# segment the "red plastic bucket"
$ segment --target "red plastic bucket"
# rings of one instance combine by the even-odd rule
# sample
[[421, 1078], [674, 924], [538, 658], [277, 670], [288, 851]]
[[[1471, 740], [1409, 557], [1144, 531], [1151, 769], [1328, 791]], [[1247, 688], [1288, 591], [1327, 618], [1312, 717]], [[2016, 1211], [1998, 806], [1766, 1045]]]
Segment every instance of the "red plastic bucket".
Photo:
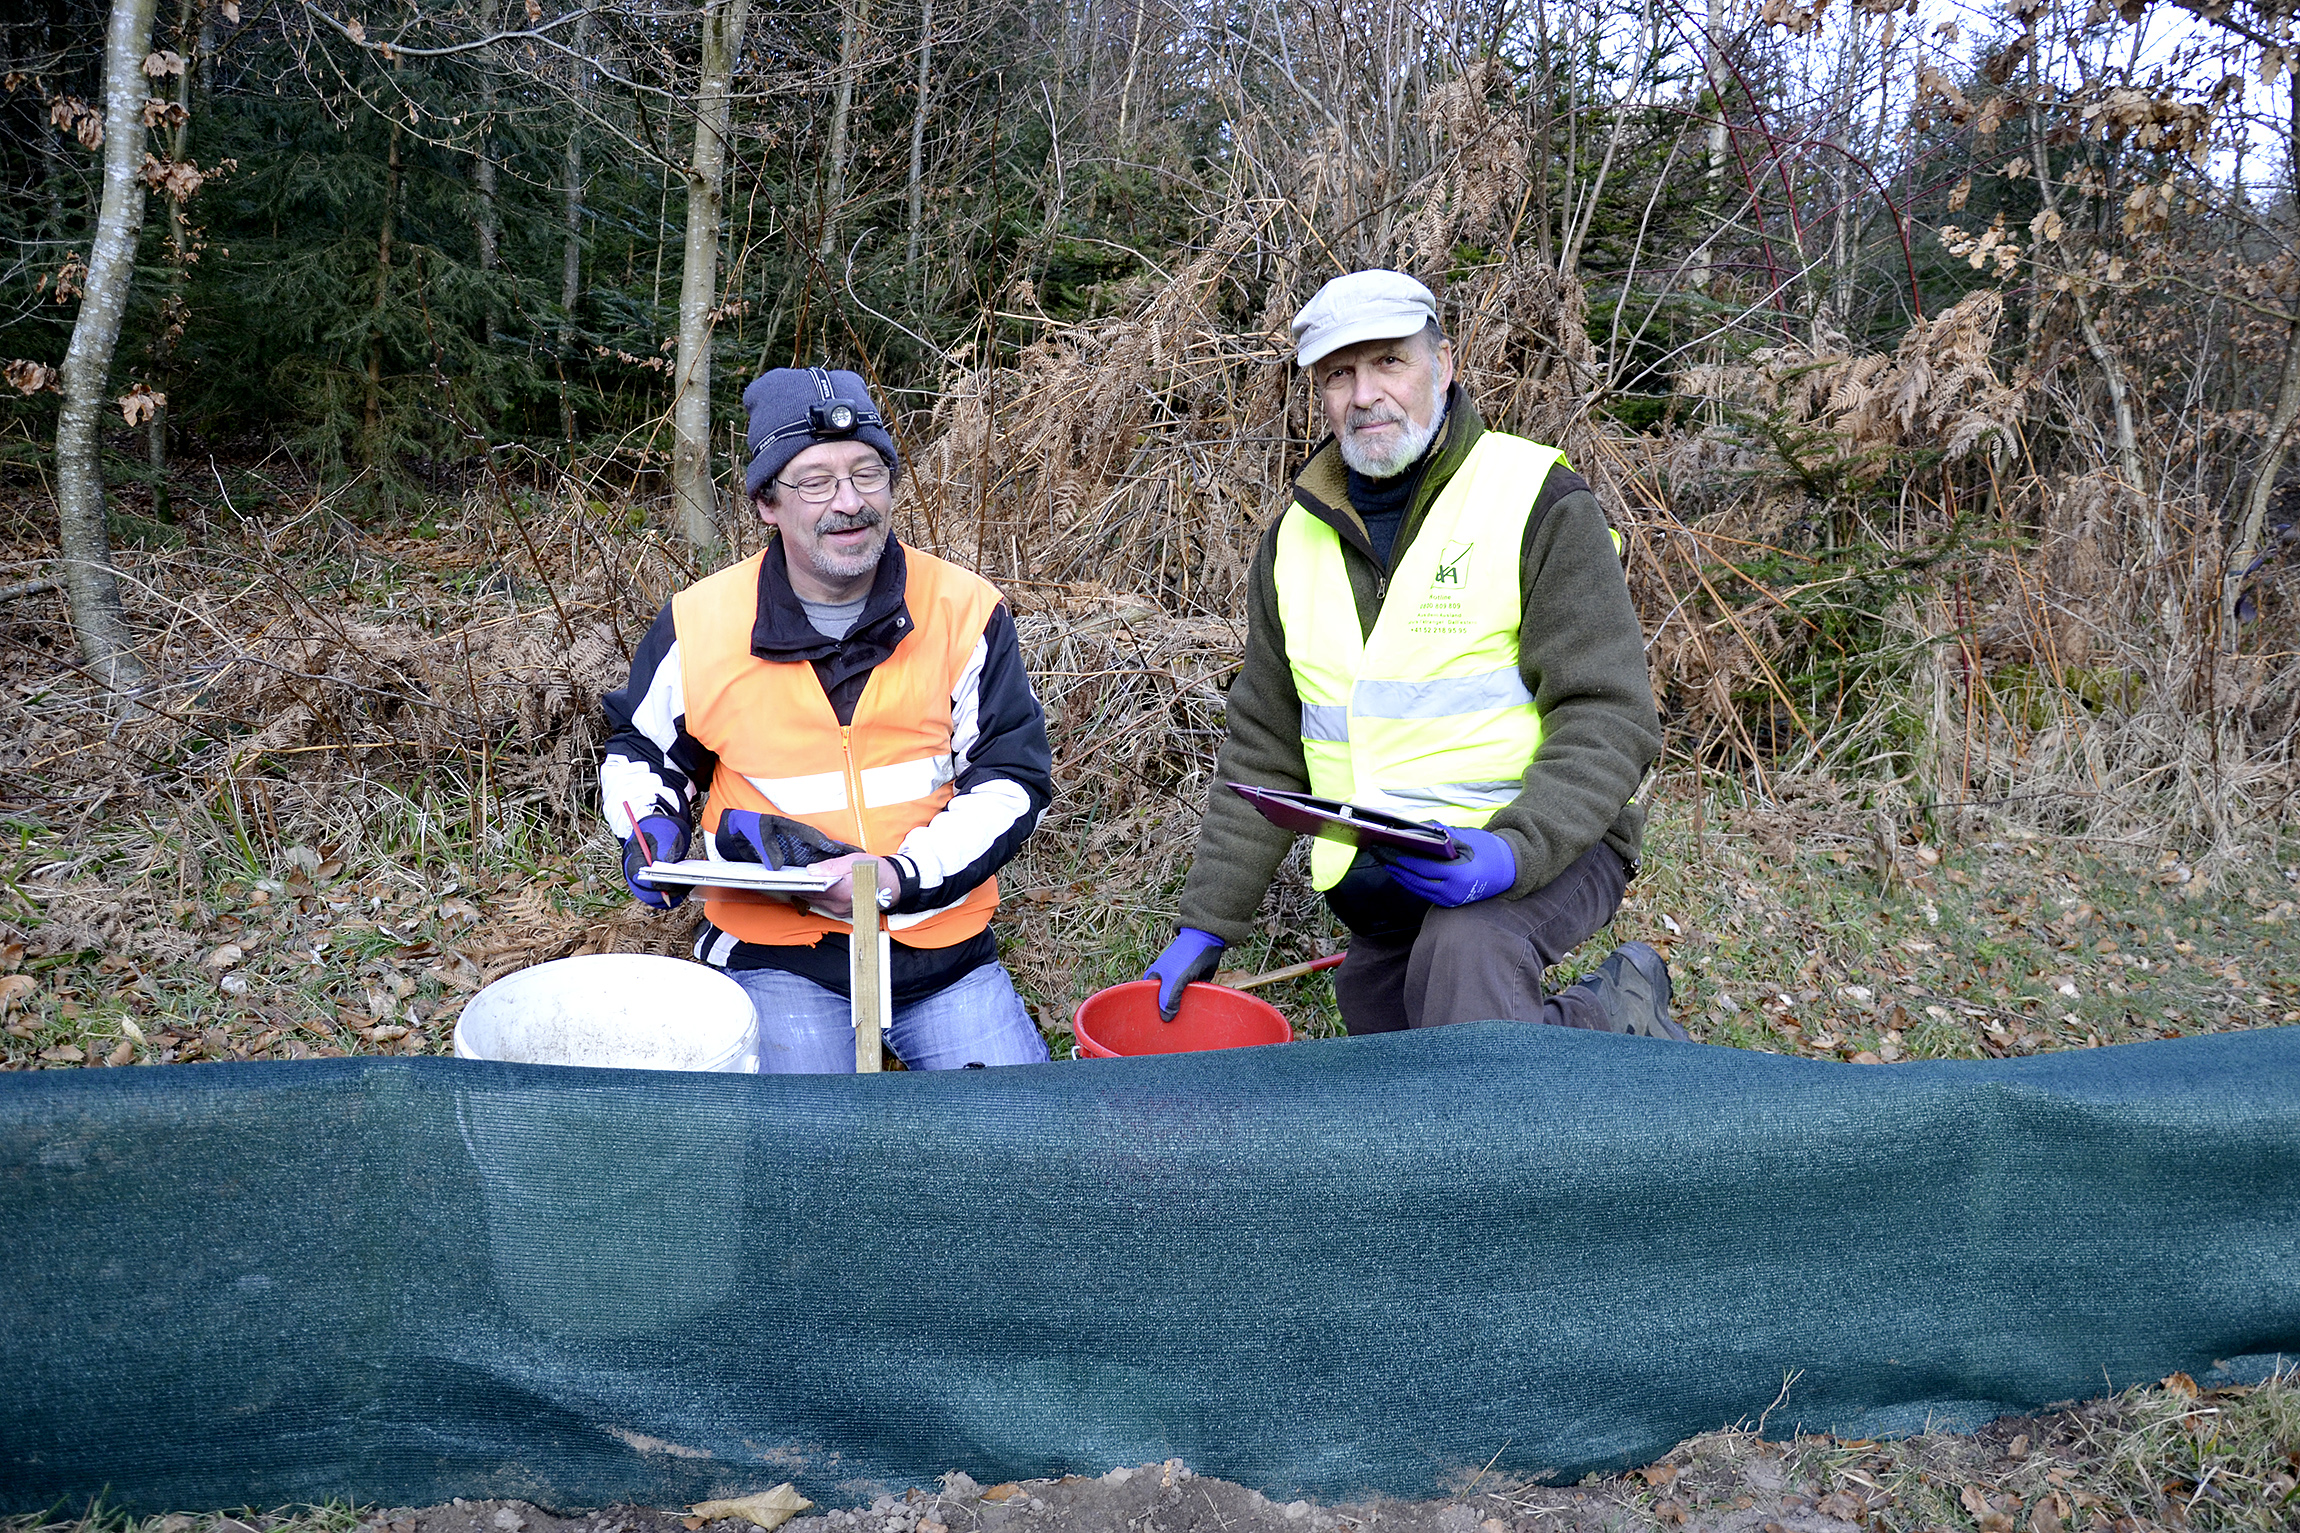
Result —
[[1214, 1050], [1292, 1041], [1292, 1026], [1278, 1009], [1246, 993], [1206, 983], [1188, 985], [1174, 1022], [1162, 1022], [1157, 1007], [1158, 981], [1138, 980], [1101, 990], [1079, 1003], [1073, 1018], [1077, 1054], [1097, 1059]]

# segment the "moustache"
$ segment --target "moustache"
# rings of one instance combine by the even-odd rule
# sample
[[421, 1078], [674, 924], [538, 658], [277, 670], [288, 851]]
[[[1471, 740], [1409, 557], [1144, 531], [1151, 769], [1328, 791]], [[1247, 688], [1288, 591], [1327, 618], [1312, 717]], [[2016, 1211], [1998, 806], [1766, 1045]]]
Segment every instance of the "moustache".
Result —
[[1348, 414], [1346, 423], [1350, 430], [1362, 429], [1367, 426], [1381, 424], [1402, 424], [1406, 421], [1402, 413], [1387, 405], [1360, 409], [1353, 408]]
[[819, 537], [880, 526], [885, 518], [878, 512], [867, 507], [854, 513], [832, 513], [825, 516], [817, 525], [816, 532]]

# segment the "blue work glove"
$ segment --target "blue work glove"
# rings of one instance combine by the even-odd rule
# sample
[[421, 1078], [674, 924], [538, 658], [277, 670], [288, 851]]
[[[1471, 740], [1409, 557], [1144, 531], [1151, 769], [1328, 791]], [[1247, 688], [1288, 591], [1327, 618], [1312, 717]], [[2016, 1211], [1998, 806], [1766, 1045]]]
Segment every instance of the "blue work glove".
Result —
[[1437, 906], [1453, 908], [1505, 893], [1515, 883], [1517, 872], [1514, 854], [1506, 841], [1497, 834], [1474, 828], [1442, 827], [1467, 854], [1450, 860], [1400, 853], [1385, 858], [1392, 879], [1409, 892]]
[[1174, 1021], [1187, 984], [1208, 980], [1216, 970], [1220, 954], [1226, 947], [1225, 940], [1198, 929], [1182, 926], [1177, 936], [1145, 971], [1142, 979], [1157, 979], [1160, 1016], [1165, 1023]]
[[861, 853], [864, 849], [838, 841], [802, 822], [779, 815], [745, 810], [727, 810], [712, 834], [714, 843], [722, 860], [758, 862], [772, 869], [807, 866], [841, 856]]
[[636, 830], [643, 835], [654, 856], [642, 847], [639, 833], [625, 840], [622, 863], [627, 886], [638, 903], [659, 911], [668, 910], [683, 902], [689, 892], [685, 886], [664, 890], [642, 881], [637, 873], [651, 861], [678, 861], [684, 857], [689, 837], [686, 828], [666, 815], [645, 816], [637, 822]]

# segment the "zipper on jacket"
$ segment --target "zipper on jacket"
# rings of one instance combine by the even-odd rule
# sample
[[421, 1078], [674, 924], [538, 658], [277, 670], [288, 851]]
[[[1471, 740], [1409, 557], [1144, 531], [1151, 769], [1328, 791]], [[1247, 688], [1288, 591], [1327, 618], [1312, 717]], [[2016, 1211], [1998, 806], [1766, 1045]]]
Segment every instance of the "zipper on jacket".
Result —
[[1386, 573], [1377, 578], [1377, 583], [1374, 595], [1378, 604], [1385, 599], [1389, 578]]
[[864, 830], [862, 788], [859, 772], [852, 753], [851, 726], [842, 725], [840, 731], [848, 788], [855, 826], [854, 845], [867, 850]]

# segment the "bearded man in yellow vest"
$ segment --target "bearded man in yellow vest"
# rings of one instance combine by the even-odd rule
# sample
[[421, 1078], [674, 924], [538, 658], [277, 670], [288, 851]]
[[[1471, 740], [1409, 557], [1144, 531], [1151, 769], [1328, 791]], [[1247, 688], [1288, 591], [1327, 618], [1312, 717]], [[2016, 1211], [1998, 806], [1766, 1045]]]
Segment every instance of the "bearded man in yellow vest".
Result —
[[[1052, 794], [1050, 745], [1007, 607], [987, 581], [895, 540], [890, 522], [901, 462], [886, 422], [855, 372], [790, 368], [771, 371], [748, 386], [748, 489], [758, 515], [776, 534], [765, 550], [676, 594], [638, 647], [628, 685], [603, 700], [612, 733], [600, 773], [604, 814], [624, 846], [625, 881], [640, 902], [666, 910], [685, 896], [655, 889], [638, 873], [650, 855], [678, 859], [699, 827], [707, 855], [836, 874], [831, 888], [805, 905], [706, 901], [694, 955], [740, 982], [760, 1016], [763, 1072], [834, 1073], [856, 1069], [848, 980], [853, 899], [877, 897], [891, 937], [892, 1048], [912, 1070], [1042, 1062], [1049, 1052], [997, 958], [995, 874], [1034, 829]], [[864, 854], [879, 859], [880, 888], [855, 894], [849, 869]]]
[[1211, 974], [1223, 947], [1244, 937], [1293, 838], [1220, 784], [1231, 782], [1306, 792], [1445, 826], [1460, 851], [1451, 859], [1363, 852], [1323, 838], [1312, 843], [1311, 880], [1353, 935], [1334, 987], [1352, 1035], [1492, 1018], [1685, 1039], [1668, 1014], [1669, 971], [1650, 945], [1626, 943], [1581, 982], [1550, 993], [1543, 972], [1610, 921], [1639, 859], [1644, 813], [1632, 797], [1662, 743], [1638, 625], [1610, 526], [1589, 487], [1554, 449], [1486, 429], [1456, 374], [1431, 291], [1404, 273], [1371, 269], [1333, 279], [1294, 318], [1291, 332], [1333, 432], [1295, 479], [1292, 503], [1263, 537], [1251, 568], [1246, 661], [1230, 689], [1216, 781], [1180, 904], [1181, 931], [1148, 970], [1170, 1019], [1187, 984]]

